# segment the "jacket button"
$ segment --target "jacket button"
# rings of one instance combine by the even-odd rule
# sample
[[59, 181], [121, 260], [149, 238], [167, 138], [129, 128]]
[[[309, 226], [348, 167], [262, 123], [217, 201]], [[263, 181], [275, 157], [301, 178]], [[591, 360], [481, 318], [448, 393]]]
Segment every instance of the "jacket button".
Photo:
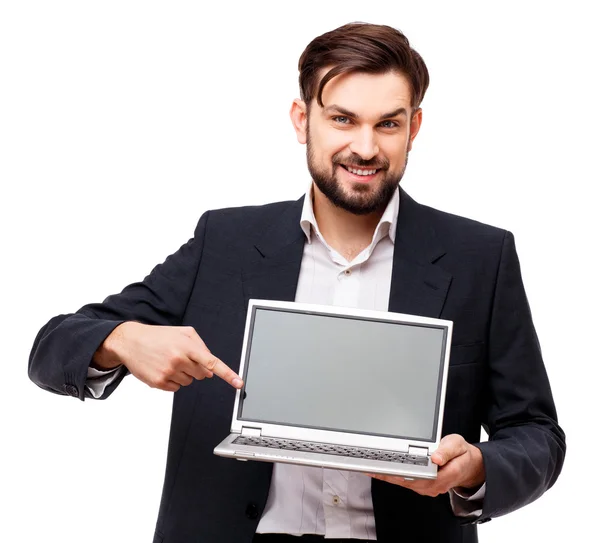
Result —
[[78, 397], [79, 393], [78, 389], [75, 385], [69, 384], [65, 384], [63, 388], [66, 394], [67, 394], [74, 397]]
[[259, 514], [258, 508], [254, 503], [250, 503], [247, 505], [246, 512], [245, 511], [246, 515], [249, 519], [255, 519], [257, 518]]

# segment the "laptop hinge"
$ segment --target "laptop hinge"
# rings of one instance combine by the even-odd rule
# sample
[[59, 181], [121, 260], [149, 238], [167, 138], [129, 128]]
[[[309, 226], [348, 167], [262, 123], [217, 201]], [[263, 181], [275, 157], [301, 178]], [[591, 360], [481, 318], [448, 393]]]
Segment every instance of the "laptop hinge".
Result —
[[429, 450], [427, 447], [409, 446], [408, 450], [408, 454], [413, 455], [424, 456], [428, 456], [429, 454]]
[[261, 428], [242, 427], [242, 431], [241, 436], [260, 437], [261, 435]]

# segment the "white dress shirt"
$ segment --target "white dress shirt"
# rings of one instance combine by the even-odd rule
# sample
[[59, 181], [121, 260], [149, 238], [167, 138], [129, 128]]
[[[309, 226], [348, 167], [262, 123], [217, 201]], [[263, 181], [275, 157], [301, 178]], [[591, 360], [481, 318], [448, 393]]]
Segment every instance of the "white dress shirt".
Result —
[[[349, 538], [376, 540], [375, 523], [371, 493], [371, 478], [361, 473], [275, 463], [267, 503], [257, 529], [257, 533], [320, 534], [328, 538]], [[350, 262], [327, 244], [320, 232], [313, 212], [312, 181], [303, 206], [300, 225], [306, 236], [295, 301], [299, 302], [387, 311], [390, 293], [395, 233], [399, 206], [399, 190], [394, 193], [376, 228], [370, 245]], [[485, 489], [485, 484], [473, 496], [459, 496], [451, 492], [451, 503], [454, 513], [461, 516], [476, 517], [481, 514], [481, 503]], [[90, 367], [86, 387], [92, 397], [99, 397], [116, 376], [115, 372], [100, 372]]]

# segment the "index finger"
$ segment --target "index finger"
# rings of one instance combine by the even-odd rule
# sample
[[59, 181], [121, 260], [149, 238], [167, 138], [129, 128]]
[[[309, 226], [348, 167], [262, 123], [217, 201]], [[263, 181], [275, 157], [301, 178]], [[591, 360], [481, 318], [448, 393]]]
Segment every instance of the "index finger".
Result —
[[236, 373], [217, 357], [207, 350], [206, 352], [202, 352], [198, 351], [191, 354], [191, 360], [200, 364], [207, 370], [211, 372], [227, 382], [235, 388], [238, 389], [242, 388], [243, 382], [241, 378]]

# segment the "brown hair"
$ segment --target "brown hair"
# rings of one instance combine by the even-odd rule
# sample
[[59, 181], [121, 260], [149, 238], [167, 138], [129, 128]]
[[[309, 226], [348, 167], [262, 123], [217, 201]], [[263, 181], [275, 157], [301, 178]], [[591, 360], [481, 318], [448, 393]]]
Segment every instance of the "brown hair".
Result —
[[[406, 75], [412, 87], [411, 106], [414, 110], [420, 105], [429, 84], [429, 74], [422, 57], [411, 47], [407, 38], [398, 30], [388, 26], [363, 23], [349, 23], [312, 40], [301, 55], [298, 66], [301, 98], [309, 108], [312, 99], [316, 97], [317, 103], [323, 108], [322, 95], [325, 85], [338, 75], [359, 72], [377, 74], [395, 71]], [[319, 82], [317, 80], [320, 70], [331, 65], [332, 67]]]

